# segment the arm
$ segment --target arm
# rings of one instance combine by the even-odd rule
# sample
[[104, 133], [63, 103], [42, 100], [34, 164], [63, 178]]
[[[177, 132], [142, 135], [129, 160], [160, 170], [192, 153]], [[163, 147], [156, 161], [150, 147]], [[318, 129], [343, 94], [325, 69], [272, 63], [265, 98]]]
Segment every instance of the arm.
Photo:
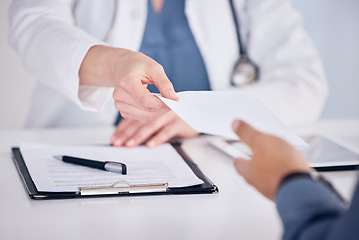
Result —
[[[233, 129], [237, 134], [252, 150], [252, 159], [235, 159], [234, 163], [237, 170], [245, 179], [251, 185], [268, 198], [276, 201], [277, 207], [284, 226], [284, 239], [288, 240], [293, 239], [356, 239], [359, 235], [359, 229], [357, 225], [359, 218], [358, 212], [359, 208], [359, 185], [357, 185], [356, 191], [350, 207], [347, 211], [343, 204], [334, 192], [325, 185], [320, 182], [312, 180], [309, 175], [305, 176], [311, 170], [302, 155], [286, 142], [274, 136], [262, 133], [253, 128], [247, 124], [236, 120], [233, 125]], [[292, 173], [305, 173], [300, 176], [297, 176], [283, 182], [284, 177]]]
[[[321, 183], [307, 178], [298, 178], [290, 181], [282, 186], [277, 193], [276, 197], [277, 207], [285, 228], [284, 239], [326, 239], [331, 240], [340, 239], [353, 240], [358, 238], [359, 234], [359, 230], [357, 226], [359, 219], [358, 210], [359, 212], [359, 185], [358, 183], [350, 206], [347, 210], [333, 192]], [[296, 196], [302, 196], [300, 199]]]
[[248, 45], [248, 52], [253, 61], [259, 65], [260, 69], [260, 78], [258, 82], [247, 87], [249, 91], [253, 93], [260, 99], [286, 124], [293, 125], [312, 121], [318, 118], [326, 100], [328, 89], [320, 58], [313, 44], [303, 28], [302, 20], [300, 16], [293, 8], [290, 1], [286, 0], [253, 0], [248, 2], [248, 26], [250, 35]]
[[147, 84], [155, 84], [163, 96], [173, 100], [178, 100], [172, 85], [165, 74], [161, 65], [141, 53], [134, 52], [126, 49], [109, 47], [101, 41], [94, 38], [75, 25], [73, 14], [73, 1], [47, 1], [35, 0], [31, 1], [21, 0], [15, 0], [12, 5], [10, 11], [11, 24], [10, 29], [10, 42], [19, 53], [27, 69], [35, 75], [42, 82], [62, 93], [85, 110], [99, 110], [104, 106], [113, 87], [113, 96], [116, 108], [126, 117], [144, 120], [150, 120], [164, 113], [168, 108], [156, 97], [151, 94], [146, 88]]
[[72, 10], [73, 1], [69, 0], [56, 1], [28, 0], [14, 0], [11, 6], [9, 14], [10, 20], [10, 28], [9, 39], [10, 43], [19, 54], [27, 70], [33, 74], [40, 81], [50, 87], [60, 92], [85, 110], [99, 110], [105, 103], [110, 93], [109, 88], [97, 88], [85, 87], [81, 89], [78, 74], [81, 64], [88, 51], [92, 46], [105, 43], [94, 38], [75, 25]]
[[340, 239], [353, 240], [358, 238], [359, 234], [359, 230], [358, 226], [359, 220], [359, 182], [358, 182], [355, 190], [353, 198], [352, 198], [350, 207], [342, 214], [342, 216], [337, 218], [334, 223], [332, 228], [328, 235], [330, 240]]
[[297, 177], [282, 185], [276, 195], [276, 200], [278, 211], [280, 215], [285, 229], [283, 239], [348, 239], [343, 237], [337, 238], [332, 238], [332, 233], [330, 231], [343, 216], [345, 209], [342, 203], [333, 192], [321, 183], [313, 180], [308, 177]]

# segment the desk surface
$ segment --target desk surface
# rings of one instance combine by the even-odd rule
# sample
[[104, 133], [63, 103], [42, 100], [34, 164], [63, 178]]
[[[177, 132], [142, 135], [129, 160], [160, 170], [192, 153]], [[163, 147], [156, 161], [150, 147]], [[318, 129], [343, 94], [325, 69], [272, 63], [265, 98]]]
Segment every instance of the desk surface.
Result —
[[[1, 163], [0, 174], [0, 239], [135, 239], [207, 239], [280, 239], [282, 232], [282, 226], [274, 204], [263, 197], [247, 184], [234, 170], [231, 159], [209, 146], [203, 137], [187, 140], [182, 144], [185, 150], [199, 166], [204, 173], [219, 187], [220, 193], [201, 195], [121, 197], [86, 199], [52, 200], [32, 200], [28, 197], [11, 157], [10, 147], [18, 145], [22, 141], [53, 143], [59, 144], [64, 143], [85, 144], [92, 143], [107, 144], [113, 128], [102, 129], [75, 129], [25, 130], [0, 131], [0, 159]], [[325, 121], [296, 129], [298, 133], [320, 133], [344, 145], [354, 151], [359, 153], [359, 119], [355, 120], [347, 120]], [[344, 172], [330, 172], [325, 174], [345, 197], [349, 199], [356, 181], [356, 171], [346, 171]]]

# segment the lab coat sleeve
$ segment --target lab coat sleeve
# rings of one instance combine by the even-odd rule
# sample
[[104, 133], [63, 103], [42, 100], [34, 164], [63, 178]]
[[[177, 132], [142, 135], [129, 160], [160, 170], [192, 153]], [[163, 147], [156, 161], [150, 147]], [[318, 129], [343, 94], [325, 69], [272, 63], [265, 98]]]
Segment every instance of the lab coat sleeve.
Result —
[[320, 57], [309, 37], [303, 29], [301, 16], [292, 8], [290, 0], [252, 0], [248, 2], [248, 17], [247, 22], [249, 30], [249, 36], [247, 44], [248, 52], [253, 61], [259, 65], [260, 69], [260, 80], [246, 88], [253, 93], [265, 104], [285, 123], [292, 126], [313, 121], [319, 117], [328, 93], [328, 89]]
[[14, 0], [10, 8], [9, 16], [10, 18], [10, 26], [9, 39], [10, 43], [20, 56], [25, 67], [30, 72], [41, 82], [61, 93], [85, 110], [95, 111], [103, 108], [109, 97], [111, 92], [111, 88], [88, 86], [80, 86], [78, 73], [82, 62], [89, 49], [95, 45], [105, 45], [105, 43], [91, 36], [76, 26], [72, 12], [74, 2], [70, 0]]
[[359, 212], [359, 185], [357, 185], [355, 194], [352, 200], [351, 206], [347, 210], [334, 193], [328, 188], [321, 183], [305, 177], [299, 177], [291, 180], [281, 186], [277, 193], [276, 198], [277, 207], [284, 226], [284, 232], [283, 239], [286, 240], [296, 239], [300, 240], [313, 239], [331, 240], [338, 239], [357, 239], [359, 235], [359, 229], [357, 226], [359, 219], [358, 210]]

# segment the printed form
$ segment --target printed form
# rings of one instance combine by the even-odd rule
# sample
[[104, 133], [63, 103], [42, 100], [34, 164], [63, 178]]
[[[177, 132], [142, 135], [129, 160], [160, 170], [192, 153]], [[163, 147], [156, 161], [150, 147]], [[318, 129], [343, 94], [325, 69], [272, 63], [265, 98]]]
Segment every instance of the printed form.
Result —
[[[127, 148], [123, 147], [119, 148], [109, 146], [59, 145], [52, 145], [33, 143], [21, 143], [20, 149], [25, 163], [38, 191], [57, 192], [74, 192], [78, 191], [78, 187], [99, 186], [109, 186], [118, 181], [126, 181], [132, 184], [153, 184], [168, 183], [168, 187], [184, 187], [197, 185], [204, 183], [194, 173], [176, 150], [168, 143], [155, 148], [149, 148], [142, 146], [135, 148]], [[95, 169], [64, 162], [53, 157], [56, 155], [65, 155], [101, 161], [117, 161], [126, 164], [127, 168], [127, 175]]]

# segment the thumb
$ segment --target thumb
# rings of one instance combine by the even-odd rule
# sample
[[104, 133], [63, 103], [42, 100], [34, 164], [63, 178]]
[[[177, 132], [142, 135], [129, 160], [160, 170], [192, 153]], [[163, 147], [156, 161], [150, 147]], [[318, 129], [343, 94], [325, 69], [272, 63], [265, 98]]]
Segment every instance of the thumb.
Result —
[[256, 138], [263, 133], [262, 133], [254, 128], [250, 125], [240, 120], [235, 120], [232, 124], [232, 128], [239, 138], [251, 148], [253, 147], [253, 143]]
[[234, 165], [238, 173], [244, 177], [246, 177], [248, 172], [250, 160], [242, 158], [237, 158], [235, 159], [234, 160]]
[[160, 92], [163, 97], [173, 100], [177, 101], [180, 99], [179, 98], [174, 89], [172, 84], [166, 75], [164, 70], [162, 66], [161, 65], [158, 69], [158, 70], [153, 71], [151, 78], [153, 82]]

